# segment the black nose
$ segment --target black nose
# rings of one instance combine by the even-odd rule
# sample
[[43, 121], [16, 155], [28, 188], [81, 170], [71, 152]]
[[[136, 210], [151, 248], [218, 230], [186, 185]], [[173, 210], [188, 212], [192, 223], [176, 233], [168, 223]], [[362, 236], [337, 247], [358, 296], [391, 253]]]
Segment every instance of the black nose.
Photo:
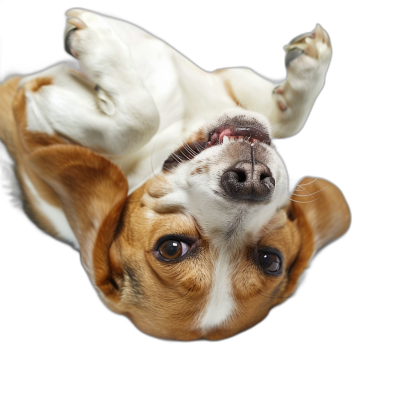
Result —
[[221, 180], [222, 187], [227, 195], [232, 198], [238, 200], [247, 200], [261, 202], [267, 200], [267, 198], [271, 196], [275, 187], [275, 181], [268, 167], [261, 163], [255, 163], [244, 161], [237, 164], [223, 173]]

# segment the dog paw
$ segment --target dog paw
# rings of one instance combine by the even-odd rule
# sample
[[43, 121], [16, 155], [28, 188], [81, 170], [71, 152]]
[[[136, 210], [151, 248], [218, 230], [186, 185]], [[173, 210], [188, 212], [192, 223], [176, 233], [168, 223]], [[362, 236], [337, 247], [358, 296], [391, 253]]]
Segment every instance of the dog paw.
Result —
[[285, 63], [287, 70], [287, 79], [273, 90], [277, 105], [281, 111], [285, 111], [300, 100], [305, 93], [309, 93], [310, 98], [316, 97], [314, 93], [319, 93], [324, 83], [326, 73], [328, 69], [332, 54], [330, 39], [326, 31], [318, 24], [312, 32], [303, 34], [296, 37], [287, 45], [284, 48], [286, 52]]
[[313, 32], [303, 34], [296, 37], [287, 45], [284, 48], [286, 52], [285, 63], [286, 68], [301, 73], [310, 70], [323, 69], [328, 67], [332, 53], [330, 40], [326, 31], [318, 23]]
[[94, 13], [79, 9], [72, 9], [67, 12], [67, 21], [65, 33], [65, 48], [67, 52], [80, 61], [89, 77], [93, 78], [93, 75], [99, 75], [102, 69], [105, 74], [109, 68], [114, 68], [117, 61], [123, 61], [127, 56], [129, 51], [104, 18]]

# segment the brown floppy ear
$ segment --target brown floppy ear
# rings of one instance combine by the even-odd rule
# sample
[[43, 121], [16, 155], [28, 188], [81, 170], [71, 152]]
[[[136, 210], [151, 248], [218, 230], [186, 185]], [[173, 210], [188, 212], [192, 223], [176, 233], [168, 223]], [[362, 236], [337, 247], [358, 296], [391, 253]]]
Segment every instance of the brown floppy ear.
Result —
[[82, 262], [96, 287], [100, 289], [110, 300], [118, 296], [117, 286], [114, 279], [123, 272], [109, 262], [109, 252], [128, 193], [128, 183], [123, 173], [118, 167], [102, 157], [85, 148], [72, 145], [51, 145], [35, 151], [27, 158], [30, 167], [54, 190], [62, 205], [63, 209], [80, 246]]
[[344, 234], [350, 226], [350, 211], [346, 201], [340, 190], [333, 184], [323, 179], [307, 177], [302, 180], [296, 187], [291, 196], [291, 200], [287, 210], [289, 219], [293, 220], [294, 226], [297, 231], [300, 238], [300, 250], [290, 269], [288, 276], [288, 282], [286, 287], [284, 296], [287, 297], [293, 292], [297, 284], [298, 279], [308, 264], [313, 255], [323, 246]]

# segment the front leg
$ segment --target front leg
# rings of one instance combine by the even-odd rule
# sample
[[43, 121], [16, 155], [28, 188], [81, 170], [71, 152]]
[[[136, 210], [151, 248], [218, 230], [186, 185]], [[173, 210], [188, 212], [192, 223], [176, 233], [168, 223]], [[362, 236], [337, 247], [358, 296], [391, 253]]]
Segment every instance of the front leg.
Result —
[[[78, 9], [67, 12], [68, 17], [65, 44], [67, 50], [80, 61], [84, 73], [83, 77], [64, 67], [56, 67], [24, 79], [23, 84], [27, 82], [25, 89], [27, 100], [28, 130], [50, 133], [58, 132], [70, 139], [106, 156], [119, 157], [139, 151], [156, 133], [159, 123], [159, 113], [150, 94], [145, 87], [137, 72], [129, 49], [116, 34], [103, 17], [93, 13]], [[28, 82], [39, 77], [46, 77], [47, 84], [33, 90]]]
[[324, 85], [326, 73], [328, 69], [332, 53], [329, 36], [319, 24], [313, 32], [301, 35], [292, 40], [285, 48], [286, 53], [285, 64], [287, 71], [287, 79], [278, 85], [272, 83], [250, 70], [242, 69], [227, 69], [220, 72], [228, 88], [240, 106], [262, 113], [268, 117], [273, 127], [273, 136], [282, 138], [292, 136], [299, 132], [305, 123], [316, 99]]

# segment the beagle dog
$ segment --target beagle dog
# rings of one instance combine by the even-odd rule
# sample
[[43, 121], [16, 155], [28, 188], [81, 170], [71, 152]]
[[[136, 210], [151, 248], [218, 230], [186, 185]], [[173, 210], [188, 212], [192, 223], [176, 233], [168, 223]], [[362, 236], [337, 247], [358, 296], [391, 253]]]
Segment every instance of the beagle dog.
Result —
[[10, 79], [0, 87], [0, 135], [15, 163], [15, 172], [22, 190], [25, 211], [37, 226], [55, 238], [70, 244], [80, 251], [82, 263], [100, 297], [111, 310], [129, 317], [140, 330], [156, 337], [176, 340], [223, 339], [244, 331], [264, 319], [270, 309], [292, 294], [303, 271], [316, 251], [345, 232], [349, 228], [350, 214], [345, 199], [337, 187], [324, 179], [304, 178], [289, 195], [287, 169], [273, 146], [273, 139], [294, 136], [302, 127], [323, 85], [331, 57], [331, 45], [327, 34], [318, 24], [313, 32], [298, 36], [285, 47], [287, 78], [277, 86], [246, 68], [223, 69], [210, 73], [199, 68], [165, 43], [132, 24], [84, 10], [69, 10], [65, 35], [65, 49], [80, 62], [80, 71], [58, 65], [31, 76]]

